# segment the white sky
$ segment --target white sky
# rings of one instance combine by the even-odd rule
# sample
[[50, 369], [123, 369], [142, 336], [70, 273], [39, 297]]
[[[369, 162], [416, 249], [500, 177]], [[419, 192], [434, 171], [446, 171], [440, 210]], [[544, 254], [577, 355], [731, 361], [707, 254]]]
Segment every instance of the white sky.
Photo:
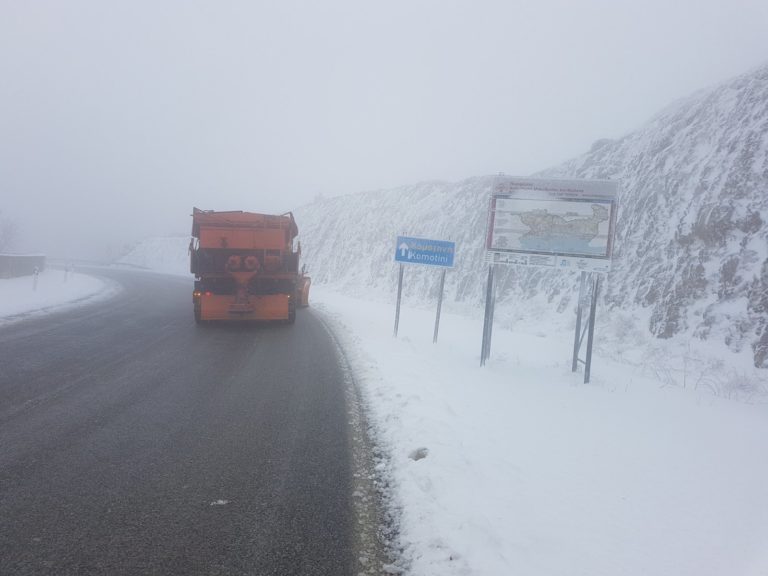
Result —
[[189, 232], [191, 207], [282, 212], [314, 198], [414, 183], [426, 179], [456, 180], [496, 172], [525, 175], [584, 152], [596, 138], [622, 136], [672, 101], [768, 61], [768, 4], [765, 0], [499, 1], [216, 1], [0, 0], [0, 210], [4, 218], [16, 220], [21, 232], [16, 248], [64, 256], [102, 256], [144, 236]]

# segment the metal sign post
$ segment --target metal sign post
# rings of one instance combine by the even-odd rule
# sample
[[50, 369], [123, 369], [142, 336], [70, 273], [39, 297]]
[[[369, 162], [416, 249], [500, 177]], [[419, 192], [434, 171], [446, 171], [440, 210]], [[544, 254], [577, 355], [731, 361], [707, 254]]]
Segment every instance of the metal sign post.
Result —
[[397, 337], [398, 333], [400, 312], [402, 293], [402, 286], [403, 282], [404, 268], [403, 264], [400, 264], [399, 269], [397, 299], [395, 319], [394, 330], [394, 337]]
[[436, 343], [438, 339], [439, 324], [440, 320], [441, 311], [444, 289], [445, 278], [446, 272], [443, 268], [441, 275], [437, 308], [434, 331], [433, 338], [433, 343]]
[[590, 379], [592, 352], [594, 330], [596, 315], [597, 301], [600, 284], [600, 275], [594, 273], [594, 279], [593, 283], [592, 296], [590, 311], [588, 334], [586, 357], [584, 377], [584, 383], [589, 383]]
[[585, 288], [587, 277], [587, 273], [583, 271], [581, 274], [579, 294], [577, 302], [577, 312], [572, 361], [572, 372], [576, 372], [578, 367], [578, 356], [584, 334], [581, 329], [583, 304]]
[[486, 292], [486, 301], [481, 352], [480, 365], [484, 366], [487, 360], [490, 356], [493, 320], [495, 305], [494, 274], [494, 268], [492, 264], [489, 267]]
[[[577, 316], [574, 340], [574, 344], [572, 364], [572, 372], [576, 372], [580, 361], [585, 366], [584, 375], [584, 383], [589, 383], [591, 372], [592, 351], [598, 294], [600, 285], [600, 275], [595, 273], [590, 275], [590, 308], [589, 315], [586, 326], [582, 329], [582, 320], [585, 295], [585, 288], [587, 281], [587, 273], [583, 272], [581, 278], [579, 297], [577, 305]], [[578, 358], [585, 333], [587, 334], [587, 343], [586, 356], [585, 360]]]

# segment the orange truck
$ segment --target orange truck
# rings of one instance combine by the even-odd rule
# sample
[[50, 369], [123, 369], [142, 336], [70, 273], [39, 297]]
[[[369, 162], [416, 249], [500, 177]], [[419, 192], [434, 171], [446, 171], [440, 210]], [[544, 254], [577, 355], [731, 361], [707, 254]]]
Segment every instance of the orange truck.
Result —
[[212, 211], [193, 208], [192, 240], [190, 246], [191, 271], [195, 276], [193, 299], [195, 319], [197, 323], [220, 320], [279, 321], [294, 323], [297, 307], [307, 307], [310, 279], [299, 268], [300, 244], [295, 241], [299, 231], [292, 214], [270, 215], [238, 211]]

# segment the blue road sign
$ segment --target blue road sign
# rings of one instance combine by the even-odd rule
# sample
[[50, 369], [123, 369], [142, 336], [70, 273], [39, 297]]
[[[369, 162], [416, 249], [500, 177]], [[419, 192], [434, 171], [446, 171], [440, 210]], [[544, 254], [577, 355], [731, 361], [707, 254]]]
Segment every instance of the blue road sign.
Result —
[[395, 261], [400, 263], [419, 264], [439, 267], [450, 268], [454, 266], [455, 242], [398, 236], [396, 242]]

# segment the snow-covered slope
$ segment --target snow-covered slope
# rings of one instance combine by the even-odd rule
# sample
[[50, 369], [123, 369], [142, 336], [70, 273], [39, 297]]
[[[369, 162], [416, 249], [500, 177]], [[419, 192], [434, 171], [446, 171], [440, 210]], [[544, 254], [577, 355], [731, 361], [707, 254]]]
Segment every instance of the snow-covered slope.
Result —
[[190, 275], [189, 260], [189, 237], [155, 237], [145, 239], [137, 244], [124, 256], [119, 259], [116, 263], [144, 268], [171, 274]]
[[[602, 297], [609, 311], [636, 311], [651, 333], [662, 338], [683, 335], [707, 340], [750, 355], [756, 367], [768, 367], [768, 65], [721, 85], [698, 93], [666, 109], [640, 129], [618, 140], [598, 140], [586, 154], [540, 174], [549, 177], [620, 178], [622, 183], [617, 238], [616, 261]], [[369, 192], [314, 202], [297, 210], [305, 258], [314, 282], [331, 283], [352, 293], [394, 290], [396, 269], [392, 261], [395, 236], [399, 233], [457, 241], [457, 267], [446, 280], [447, 297], [454, 301], [481, 304], [484, 285], [483, 242], [486, 224], [487, 198], [494, 177], [477, 177], [457, 183], [427, 182], [392, 190]], [[523, 270], [511, 267], [499, 271], [499, 299], [501, 311], [512, 317], [549, 310], [572, 311], [578, 276], [559, 271]], [[409, 268], [405, 290], [408, 297], [427, 299], [436, 290], [435, 271]]]
[[651, 308], [650, 331], [663, 338], [687, 330], [702, 338], [718, 338], [737, 351], [745, 345], [753, 348], [756, 366], [768, 366], [768, 65], [678, 103], [662, 112], [645, 127], [619, 140], [597, 142], [588, 153], [546, 173], [552, 176], [571, 175], [588, 178], [622, 178], [623, 191], [618, 234], [619, 255], [614, 276], [606, 297], [611, 306], [638, 305]]

